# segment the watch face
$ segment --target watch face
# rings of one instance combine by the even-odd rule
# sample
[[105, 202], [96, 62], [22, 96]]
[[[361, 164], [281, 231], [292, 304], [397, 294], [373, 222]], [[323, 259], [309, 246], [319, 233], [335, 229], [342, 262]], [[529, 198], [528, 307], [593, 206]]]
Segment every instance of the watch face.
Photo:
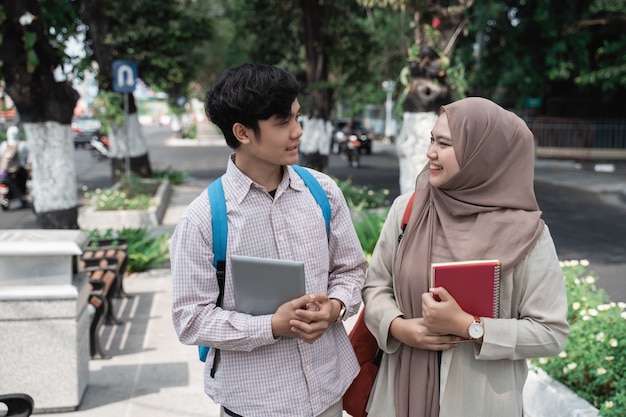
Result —
[[483, 327], [481, 323], [473, 322], [470, 326], [468, 330], [469, 334], [472, 339], [478, 339], [482, 337], [483, 335]]

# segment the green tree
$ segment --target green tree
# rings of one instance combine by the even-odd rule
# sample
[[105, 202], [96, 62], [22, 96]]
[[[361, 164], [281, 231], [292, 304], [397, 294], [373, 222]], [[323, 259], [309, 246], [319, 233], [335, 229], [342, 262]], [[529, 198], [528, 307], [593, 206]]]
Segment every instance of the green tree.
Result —
[[35, 197], [34, 206], [37, 216], [37, 223], [40, 228], [76, 229], [78, 216], [77, 189], [70, 125], [78, 94], [67, 80], [55, 79], [55, 74], [64, 62], [63, 48], [66, 40], [75, 33], [74, 13], [65, 0], [51, 0], [44, 2], [33, 0], [16, 1], [6, 0], [0, 2], [0, 53], [1, 69], [7, 92], [16, 105], [32, 159], [32, 174]]
[[[381, 87], [382, 81], [397, 74], [403, 63], [403, 47], [398, 29], [408, 26], [403, 23], [403, 17], [385, 10], [370, 11], [360, 6], [353, 0], [341, 0], [332, 2], [301, 0], [281, 1], [231, 0], [223, 2], [223, 13], [221, 21], [230, 28], [225, 37], [233, 47], [223, 55], [231, 58], [222, 59], [230, 66], [247, 61], [267, 63], [282, 66], [294, 72], [304, 86], [304, 93], [299, 100], [308, 119], [305, 123], [301, 149], [304, 157], [302, 163], [320, 169], [325, 169], [332, 127], [330, 123], [337, 100], [355, 116], [372, 100], [382, 103], [385, 97]], [[391, 40], [398, 44], [391, 47], [384, 40]]]
[[[98, 78], [99, 87], [109, 101], [116, 104], [111, 114], [122, 112], [122, 100], [113, 93], [112, 61], [123, 59], [137, 62], [140, 77], [151, 86], [168, 94], [172, 102], [182, 96], [187, 96], [189, 85], [200, 71], [204, 52], [201, 47], [211, 38], [213, 23], [209, 16], [210, 8], [205, 2], [190, 0], [167, 1], [163, 0], [77, 0], [75, 5], [80, 18], [86, 29], [86, 55], [84, 66], [88, 66], [93, 59], [99, 66]], [[112, 176], [116, 180], [125, 170], [126, 155], [130, 155], [130, 170], [143, 177], [149, 177], [152, 173], [146, 144], [140, 129], [134, 95], [128, 94], [128, 118], [118, 118], [113, 121], [110, 133], [113, 144]]]
[[623, 29], [626, 19], [626, 1], [589, 0], [574, 2], [540, 1], [536, 0], [509, 0], [497, 2], [480, 2], [474, 7], [468, 36], [460, 46], [461, 54], [468, 70], [468, 78], [474, 93], [491, 97], [505, 105], [521, 108], [526, 97], [548, 97], [553, 96], [584, 97], [587, 102], [595, 101], [594, 96], [607, 103], [622, 97], [626, 86], [626, 34]]

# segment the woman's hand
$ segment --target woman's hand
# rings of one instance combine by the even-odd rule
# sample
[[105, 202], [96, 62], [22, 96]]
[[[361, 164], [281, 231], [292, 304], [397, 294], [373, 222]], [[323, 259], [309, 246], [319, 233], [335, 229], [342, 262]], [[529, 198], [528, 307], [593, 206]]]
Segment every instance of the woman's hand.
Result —
[[455, 336], [438, 334], [431, 332], [424, 324], [424, 319], [420, 318], [406, 319], [401, 317], [397, 317], [391, 322], [390, 331], [392, 336], [407, 345], [416, 348], [425, 350], [442, 351], [451, 349], [457, 346], [457, 342], [461, 339]]
[[437, 334], [458, 335], [456, 336], [468, 337], [467, 330], [469, 326], [473, 321], [473, 316], [462, 310], [454, 298], [442, 287], [439, 287], [430, 289], [430, 292], [422, 294], [422, 315], [424, 319], [424, 326], [431, 332]]

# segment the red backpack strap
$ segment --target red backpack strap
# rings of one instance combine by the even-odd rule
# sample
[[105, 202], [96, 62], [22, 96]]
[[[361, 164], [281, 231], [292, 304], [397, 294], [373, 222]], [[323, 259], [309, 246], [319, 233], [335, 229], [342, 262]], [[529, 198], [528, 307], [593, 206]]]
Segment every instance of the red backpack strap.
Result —
[[415, 192], [413, 192], [410, 198], [406, 207], [403, 215], [401, 229], [403, 233], [408, 224], [410, 217], [415, 196]]
[[398, 241], [402, 239], [404, 232], [408, 224], [410, 217], [414, 200], [415, 196], [415, 192], [413, 192], [410, 197], [407, 205], [404, 212], [401, 225], [401, 232], [399, 236]]

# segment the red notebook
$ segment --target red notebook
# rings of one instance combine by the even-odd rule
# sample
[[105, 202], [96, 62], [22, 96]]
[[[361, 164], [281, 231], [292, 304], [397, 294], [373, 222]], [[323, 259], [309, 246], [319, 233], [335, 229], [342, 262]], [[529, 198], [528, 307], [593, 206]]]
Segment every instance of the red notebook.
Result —
[[437, 263], [431, 264], [431, 287], [443, 287], [450, 293], [465, 312], [479, 317], [498, 318], [499, 314], [500, 272], [500, 262], [496, 260], [476, 260], [472, 261]]

